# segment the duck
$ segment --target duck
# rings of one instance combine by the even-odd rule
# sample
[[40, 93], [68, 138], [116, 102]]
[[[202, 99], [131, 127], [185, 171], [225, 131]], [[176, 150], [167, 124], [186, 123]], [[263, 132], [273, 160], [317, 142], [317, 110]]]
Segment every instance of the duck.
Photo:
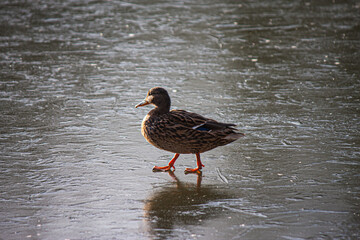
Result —
[[180, 154], [195, 154], [196, 158], [197, 168], [185, 168], [185, 174], [190, 173], [201, 173], [202, 168], [205, 167], [201, 161], [200, 154], [208, 151], [220, 146], [226, 145], [237, 140], [246, 135], [240, 132], [235, 128], [236, 124], [219, 122], [209, 118], [204, 117], [196, 113], [190, 112], [183, 110], [170, 110], [171, 104], [171, 100], [167, 90], [161, 87], [154, 87], [147, 91], [146, 98], [134, 107], [137, 108], [151, 104], [155, 107], [145, 116], [141, 124], [141, 132], [144, 137], [149, 143], [158, 148], [175, 154], [169, 162], [167, 166], [155, 166], [153, 169], [154, 172], [161, 171], [171, 171], [176, 169], [174, 165]]

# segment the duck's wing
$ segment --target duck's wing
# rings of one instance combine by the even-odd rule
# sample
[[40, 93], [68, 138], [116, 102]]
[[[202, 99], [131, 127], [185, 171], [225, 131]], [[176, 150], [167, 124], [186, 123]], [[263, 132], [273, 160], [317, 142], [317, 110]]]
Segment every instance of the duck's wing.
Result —
[[173, 110], [171, 111], [170, 112], [170, 117], [172, 120], [174, 124], [181, 125], [186, 128], [190, 128], [194, 130], [210, 132], [212, 131], [223, 130], [227, 128], [229, 128], [233, 130], [236, 130], [232, 127], [237, 126], [234, 124], [222, 123], [214, 120], [212, 119], [206, 118], [198, 114], [181, 110]]

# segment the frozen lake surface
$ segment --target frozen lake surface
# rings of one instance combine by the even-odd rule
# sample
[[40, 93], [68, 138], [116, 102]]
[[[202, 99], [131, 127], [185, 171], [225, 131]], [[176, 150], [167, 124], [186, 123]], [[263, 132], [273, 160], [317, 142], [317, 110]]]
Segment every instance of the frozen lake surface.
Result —
[[[360, 239], [360, 67], [360, 4], [356, 1], [146, 1], [33, 1], [9, 0], [0, 2], [0, 189], [0, 239], [249, 239]], [[140, 132], [141, 120], [152, 107], [134, 108], [145, 96], [148, 88], [160, 85], [169, 91], [174, 108], [188, 110], [224, 122], [235, 123], [247, 136], [231, 144], [202, 154], [204, 166], [203, 175], [184, 175], [183, 170], [196, 164], [194, 155], [180, 155], [174, 173], [152, 173], [152, 166], [166, 164], [173, 155], [155, 148], [146, 142]]]

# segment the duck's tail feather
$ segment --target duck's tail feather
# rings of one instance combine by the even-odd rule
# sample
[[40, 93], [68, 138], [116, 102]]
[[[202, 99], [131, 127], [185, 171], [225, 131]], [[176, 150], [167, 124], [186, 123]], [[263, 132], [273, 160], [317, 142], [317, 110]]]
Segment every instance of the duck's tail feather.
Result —
[[227, 140], [232, 140], [234, 141], [240, 138], [245, 136], [245, 135], [244, 133], [234, 132], [229, 134], [225, 137], [223, 138]]

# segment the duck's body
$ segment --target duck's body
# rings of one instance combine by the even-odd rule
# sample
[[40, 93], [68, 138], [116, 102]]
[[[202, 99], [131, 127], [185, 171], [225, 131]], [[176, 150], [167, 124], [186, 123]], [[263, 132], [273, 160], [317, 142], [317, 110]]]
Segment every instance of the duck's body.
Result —
[[184, 154], [193, 154], [206, 152], [216, 147], [224, 145], [234, 141], [240, 137], [232, 128], [233, 124], [226, 124], [217, 122], [211, 119], [205, 118], [197, 114], [181, 110], [173, 110], [163, 114], [157, 114], [155, 109], [147, 114], [142, 123], [141, 132], [148, 142], [161, 149], [175, 153]]
[[221, 123], [211, 119], [202, 116], [198, 114], [189, 112], [182, 110], [174, 110], [170, 111], [170, 98], [166, 90], [162, 88], [157, 87], [149, 90], [148, 94], [144, 101], [136, 106], [137, 107], [152, 104], [156, 107], [148, 113], [143, 120], [141, 130], [142, 134], [148, 142], [158, 148], [175, 153], [174, 157], [170, 162], [168, 166], [162, 167], [154, 167], [154, 170], [168, 171], [172, 168], [177, 158], [181, 154], [196, 154], [198, 167], [194, 169], [186, 169], [186, 172], [198, 172], [203, 166], [200, 160], [200, 153], [208, 151], [219, 146], [222, 146], [232, 142], [245, 135], [237, 132], [233, 124]]

